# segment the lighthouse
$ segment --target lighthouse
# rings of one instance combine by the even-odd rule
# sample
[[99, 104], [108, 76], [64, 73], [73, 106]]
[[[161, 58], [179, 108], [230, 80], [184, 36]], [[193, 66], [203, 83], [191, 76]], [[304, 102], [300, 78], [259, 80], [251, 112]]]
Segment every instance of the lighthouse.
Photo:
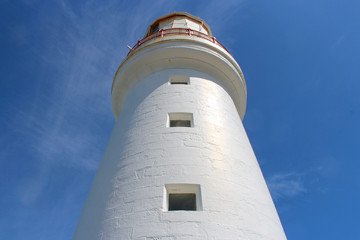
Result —
[[201, 19], [184, 12], [177, 12], [156, 19], [148, 28], [144, 37], [133, 46], [115, 74], [111, 91], [112, 110], [116, 119], [116, 123], [77, 225], [73, 240], [125, 240], [129, 239], [148, 240], [193, 240], [208, 239], [233, 240], [237, 239], [252, 240], [286, 240], [282, 226], [262, 173], [243, 126], [242, 120], [245, 114], [247, 90], [243, 74], [238, 64], [225, 47], [216, 40], [207, 24]]

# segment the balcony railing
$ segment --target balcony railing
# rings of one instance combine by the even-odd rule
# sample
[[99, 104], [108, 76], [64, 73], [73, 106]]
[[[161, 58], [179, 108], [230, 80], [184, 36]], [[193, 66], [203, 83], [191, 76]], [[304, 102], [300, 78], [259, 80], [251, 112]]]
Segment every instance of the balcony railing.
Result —
[[211, 37], [208, 35], [191, 29], [177, 28], [172, 28], [170, 29], [162, 29], [159, 31], [151, 34], [140, 40], [132, 47], [127, 55], [128, 55], [141, 45], [153, 39], [158, 38], [163, 38], [164, 36], [175, 35], [184, 35], [193, 36], [208, 40], [209, 41], [221, 47], [225, 50], [230, 54], [227, 50], [221, 43], [217, 41], [215, 37]]

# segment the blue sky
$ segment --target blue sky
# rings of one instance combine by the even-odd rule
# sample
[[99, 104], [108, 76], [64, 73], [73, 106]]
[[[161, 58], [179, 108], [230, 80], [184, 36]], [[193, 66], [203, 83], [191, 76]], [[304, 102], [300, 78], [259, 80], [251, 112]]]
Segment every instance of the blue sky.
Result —
[[0, 127], [0, 239], [70, 239], [97, 168], [115, 122], [111, 109], [110, 92], [113, 75], [128, 51], [125, 45], [133, 45], [142, 38], [148, 25], [158, 17], [176, 11], [186, 11], [205, 20], [212, 29], [214, 35], [229, 51], [239, 63], [244, 73], [248, 89], [248, 103], [244, 124], [270, 190], [289, 240], [348, 239], [360, 239], [360, 161], [359, 129], [360, 110], [360, 1], [344, 0], [285, 0], [167, 1], [131, 1], [109, 0], [100, 1], [40, 0], [0, 0], [0, 74]]

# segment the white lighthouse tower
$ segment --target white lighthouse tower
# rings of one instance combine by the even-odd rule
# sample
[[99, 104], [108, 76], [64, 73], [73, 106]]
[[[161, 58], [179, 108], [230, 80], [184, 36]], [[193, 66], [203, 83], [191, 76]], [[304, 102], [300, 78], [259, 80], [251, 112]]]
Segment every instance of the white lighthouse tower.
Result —
[[225, 48], [212, 35], [210, 28], [203, 20], [186, 13], [173, 13], [156, 20], [150, 25], [144, 38], [133, 47], [116, 72], [112, 88], [112, 108], [117, 121], [83, 210], [73, 237], [74, 240], [125, 240], [129, 239], [148, 240], [198, 240], [203, 239], [286, 240], [286, 238], [274, 205], [242, 123], [245, 112], [247, 91], [244, 77], [238, 64]]

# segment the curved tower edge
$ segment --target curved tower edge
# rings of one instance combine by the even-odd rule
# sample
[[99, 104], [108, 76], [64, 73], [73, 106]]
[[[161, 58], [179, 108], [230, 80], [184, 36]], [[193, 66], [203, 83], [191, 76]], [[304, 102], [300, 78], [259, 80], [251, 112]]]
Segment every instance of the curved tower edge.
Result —
[[192, 69], [204, 72], [220, 80], [220, 84], [228, 91], [236, 106], [242, 120], [245, 114], [247, 93], [245, 80], [242, 72], [239, 66], [230, 54], [216, 46], [197, 41], [188, 41], [188, 39], [177, 39], [179, 38], [165, 41], [157, 41], [144, 46], [129, 57], [121, 64], [114, 77], [112, 91], [112, 106], [114, 115], [117, 120], [128, 91], [140, 81], [144, 77], [154, 72], [166, 69]]

